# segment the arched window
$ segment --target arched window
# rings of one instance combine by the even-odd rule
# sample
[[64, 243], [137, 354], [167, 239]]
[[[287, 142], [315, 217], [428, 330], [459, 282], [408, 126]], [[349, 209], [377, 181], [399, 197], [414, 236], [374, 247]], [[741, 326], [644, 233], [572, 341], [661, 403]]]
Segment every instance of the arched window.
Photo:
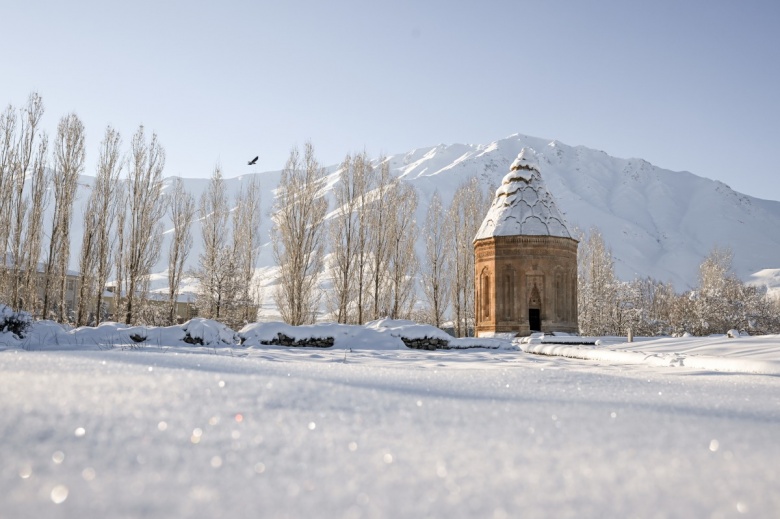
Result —
[[502, 293], [503, 299], [502, 303], [504, 320], [510, 321], [515, 319], [514, 298], [515, 300], [515, 271], [510, 267], [506, 267], [504, 271]]
[[488, 320], [490, 317], [490, 277], [487, 269], [483, 269], [481, 277], [481, 310], [482, 320]]

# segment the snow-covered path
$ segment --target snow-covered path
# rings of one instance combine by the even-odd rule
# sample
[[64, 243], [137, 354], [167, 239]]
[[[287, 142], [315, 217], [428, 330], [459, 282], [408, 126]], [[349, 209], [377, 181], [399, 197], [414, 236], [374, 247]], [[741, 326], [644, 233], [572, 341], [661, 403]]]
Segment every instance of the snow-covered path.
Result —
[[724, 517], [777, 517], [780, 499], [780, 378], [640, 366], [613, 367], [563, 358], [534, 356], [517, 352], [326, 351], [269, 349], [240, 358], [223, 355], [159, 353], [138, 351], [0, 352], [0, 518], [83, 517]]

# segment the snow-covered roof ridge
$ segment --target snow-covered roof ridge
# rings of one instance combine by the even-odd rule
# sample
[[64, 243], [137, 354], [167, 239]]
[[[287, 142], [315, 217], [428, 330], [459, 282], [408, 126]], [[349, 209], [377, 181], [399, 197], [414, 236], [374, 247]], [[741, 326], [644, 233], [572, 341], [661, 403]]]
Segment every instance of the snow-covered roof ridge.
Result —
[[502, 179], [502, 184], [497, 190], [491, 206], [474, 240], [498, 236], [530, 235], [535, 236], [554, 236], [572, 238], [572, 234], [568, 227], [563, 215], [557, 207], [553, 198], [542, 180], [540, 163], [534, 148], [524, 147], [510, 166], [510, 172]]

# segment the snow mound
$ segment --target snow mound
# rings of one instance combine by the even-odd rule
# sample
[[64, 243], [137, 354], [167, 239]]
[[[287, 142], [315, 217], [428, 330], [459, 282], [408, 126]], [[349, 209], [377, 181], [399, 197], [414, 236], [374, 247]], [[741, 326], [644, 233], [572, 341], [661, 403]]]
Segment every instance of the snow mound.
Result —
[[292, 326], [282, 322], [270, 322], [266, 323], [253, 323], [247, 325], [238, 332], [242, 345], [251, 348], [263, 348], [275, 345], [280, 345], [280, 340], [287, 338], [295, 341], [295, 345], [304, 346], [317, 340], [332, 339], [332, 347], [365, 350], [392, 350], [405, 348], [404, 344], [398, 337], [391, 334], [383, 333], [379, 330], [368, 325], [364, 326], [348, 325], [333, 323], [321, 323], [310, 325]]
[[478, 348], [489, 349], [516, 350], [516, 346], [512, 345], [511, 340], [496, 338], [455, 338], [440, 329], [430, 325], [416, 323], [412, 321], [387, 319], [382, 319], [366, 323], [367, 328], [399, 338], [407, 345], [421, 341], [441, 341], [447, 344], [441, 349], [474, 349]]
[[387, 318], [377, 320], [370, 322], [364, 326], [368, 329], [375, 330], [380, 333], [386, 333], [398, 337], [403, 337], [409, 339], [417, 339], [432, 338], [444, 340], [451, 340], [454, 338], [442, 330], [431, 325], [421, 324], [406, 320], [396, 320]]
[[122, 349], [169, 348], [203, 347], [210, 348], [226, 348], [239, 347], [254, 349], [282, 346], [353, 349], [357, 350], [442, 349], [517, 349], [509, 340], [482, 338], [455, 338], [438, 328], [409, 321], [385, 319], [374, 321], [364, 326], [324, 323], [300, 326], [292, 326], [282, 322], [251, 323], [245, 326], [237, 333], [225, 325], [214, 320], [195, 318], [181, 325], [165, 327], [131, 326], [114, 322], [105, 322], [96, 327], [71, 328], [52, 321], [38, 321], [33, 324], [23, 340], [8, 333], [0, 335], [0, 349], [19, 348], [31, 351], [48, 351], [67, 350], [78, 351]]
[[211, 347], [230, 345], [234, 345], [238, 343], [239, 339], [237, 335], [232, 329], [221, 323], [213, 320], [201, 318], [194, 318], [182, 325], [181, 328], [185, 334], [183, 341], [193, 344], [198, 344]]
[[35, 321], [24, 338], [6, 342], [11, 345], [33, 351], [80, 350], [103, 350], [119, 348], [172, 347], [180, 347], [192, 345], [200, 345], [213, 348], [237, 345], [238, 339], [234, 331], [219, 322], [197, 318], [184, 324], [166, 327], [140, 326], [131, 326], [115, 322], [104, 322], [96, 327], [81, 327], [73, 329], [66, 325], [62, 325], [53, 321]]
[[[433, 326], [404, 320], [382, 319], [370, 322], [363, 326], [325, 323], [311, 325], [293, 326], [280, 322], [256, 323], [248, 324], [238, 332], [242, 346], [249, 348], [264, 348], [276, 346], [321, 347], [330, 347], [357, 350], [394, 350], [411, 348], [424, 349], [468, 349], [475, 348], [498, 349], [516, 349], [510, 341], [497, 339], [455, 338], [440, 329]], [[429, 347], [419, 347], [424, 343]]]
[[46, 320], [34, 322], [22, 340], [10, 334], [6, 334], [7, 342], [14, 346], [19, 346], [25, 349], [33, 349], [37, 350], [50, 349], [61, 349], [59, 345], [66, 344], [70, 344], [73, 340], [67, 328], [53, 321]]

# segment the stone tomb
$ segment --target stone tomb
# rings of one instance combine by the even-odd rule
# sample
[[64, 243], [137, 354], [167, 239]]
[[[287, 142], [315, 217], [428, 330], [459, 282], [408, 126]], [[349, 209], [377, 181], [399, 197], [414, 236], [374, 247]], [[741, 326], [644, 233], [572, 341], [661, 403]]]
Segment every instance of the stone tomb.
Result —
[[524, 148], [513, 163], [497, 192], [490, 208], [474, 240], [475, 256], [475, 284], [476, 336], [481, 337], [509, 334], [525, 336], [536, 331], [578, 333], [577, 314], [577, 241], [572, 237], [564, 218], [542, 180], [538, 160], [533, 149]]

